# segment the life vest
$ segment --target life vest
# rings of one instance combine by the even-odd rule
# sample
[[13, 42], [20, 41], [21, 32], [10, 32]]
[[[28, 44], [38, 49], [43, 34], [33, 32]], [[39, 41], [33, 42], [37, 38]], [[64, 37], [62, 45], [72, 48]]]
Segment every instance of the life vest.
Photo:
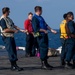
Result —
[[67, 22], [65, 21], [67, 20], [63, 20], [61, 24], [60, 25], [60, 38], [64, 38], [64, 39], [68, 38], [67, 32], [66, 31], [66, 27], [65, 26]]
[[[0, 20], [3, 19], [5, 20], [7, 28], [12, 29], [10, 30], [14, 30], [14, 24], [12, 20], [8, 17], [6, 19], [3, 15], [0, 19]], [[14, 33], [8, 33], [4, 32], [1, 26], [0, 27], [1, 35], [7, 37], [14, 37]]]

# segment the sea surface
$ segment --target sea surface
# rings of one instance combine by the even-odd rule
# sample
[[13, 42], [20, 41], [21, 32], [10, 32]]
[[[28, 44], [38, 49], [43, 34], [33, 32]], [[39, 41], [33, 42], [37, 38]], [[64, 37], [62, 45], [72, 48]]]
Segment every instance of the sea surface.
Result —
[[[49, 48], [55, 48], [55, 49], [61, 46], [60, 38], [60, 34], [58, 29], [57, 31], [59, 33], [55, 34], [54, 34], [50, 32], [48, 33], [49, 43]], [[21, 32], [19, 32], [14, 35], [15, 37], [16, 46], [25, 47], [26, 43], [26, 34]], [[0, 35], [0, 45], [4, 45], [4, 41], [3, 43], [2, 38]]]

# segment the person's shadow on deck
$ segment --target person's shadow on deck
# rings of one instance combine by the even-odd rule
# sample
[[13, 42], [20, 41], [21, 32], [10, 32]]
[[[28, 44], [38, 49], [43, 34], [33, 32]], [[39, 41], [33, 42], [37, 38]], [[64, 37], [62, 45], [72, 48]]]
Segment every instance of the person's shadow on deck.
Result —
[[[34, 67], [22, 67], [24, 72], [25, 69], [25, 71], [28, 70], [36, 70], [41, 68], [36, 66], [37, 67], [32, 66]], [[0, 70], [11, 70], [11, 68], [9, 67], [0, 67]]]
[[[29, 67], [30, 66], [26, 67], [22, 67], [23, 69], [23, 71], [27, 71], [34, 70], [41, 70], [41, 67], [37, 66]], [[65, 70], [65, 68], [63, 68], [60, 66], [56, 66], [52, 69], [55, 70]], [[11, 70], [10, 67], [0, 67], [0, 70]], [[44, 70], [44, 69], [43, 68], [43, 70]]]

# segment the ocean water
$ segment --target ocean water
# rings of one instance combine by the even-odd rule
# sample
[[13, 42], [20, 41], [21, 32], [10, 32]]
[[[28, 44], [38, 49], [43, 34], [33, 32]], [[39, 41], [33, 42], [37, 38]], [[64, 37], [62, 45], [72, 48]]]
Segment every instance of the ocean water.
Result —
[[[49, 48], [57, 48], [61, 46], [60, 37], [59, 30], [56, 31], [59, 33], [55, 34], [54, 34], [50, 32], [48, 33], [49, 43]], [[26, 34], [21, 32], [19, 32], [13, 36], [15, 36], [16, 47], [17, 46], [19, 46], [22, 47], [20, 46], [25, 47], [26, 43], [25, 38], [26, 40]], [[0, 45], [4, 45], [4, 41], [3, 43], [2, 38], [0, 35]]]

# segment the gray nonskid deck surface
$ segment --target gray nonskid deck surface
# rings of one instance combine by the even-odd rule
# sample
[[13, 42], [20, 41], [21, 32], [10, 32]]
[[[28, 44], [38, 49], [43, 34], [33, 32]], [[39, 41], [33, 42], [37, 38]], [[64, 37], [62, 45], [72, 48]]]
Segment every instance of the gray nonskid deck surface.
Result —
[[[60, 57], [50, 57], [48, 61], [49, 61], [49, 64], [53, 65], [55, 68], [52, 70], [41, 70], [40, 68], [41, 64], [40, 63], [40, 59], [36, 57], [30, 57], [32, 58], [28, 57], [30, 58], [25, 58], [24, 55], [24, 51], [18, 51], [18, 59], [19, 57], [18, 64], [19, 66], [24, 68], [24, 71], [19, 72], [15, 71], [17, 72], [13, 71], [11, 71], [10, 68], [10, 64], [8, 59], [7, 52], [3, 51], [0, 51], [0, 55], [1, 53], [0, 58], [0, 75], [75, 75], [75, 70], [71, 69], [61, 69], [60, 66]], [[3, 55], [1, 54], [4, 53]]]

